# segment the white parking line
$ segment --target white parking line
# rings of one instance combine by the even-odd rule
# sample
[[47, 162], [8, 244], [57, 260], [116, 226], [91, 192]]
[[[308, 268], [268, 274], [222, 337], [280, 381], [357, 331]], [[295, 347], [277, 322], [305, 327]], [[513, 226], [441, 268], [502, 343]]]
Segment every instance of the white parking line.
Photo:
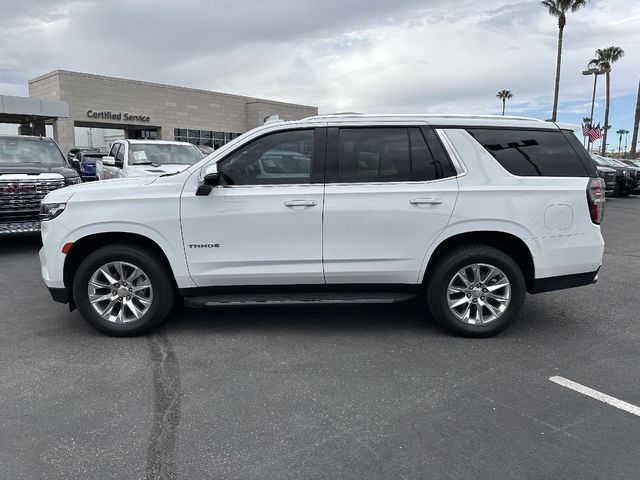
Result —
[[634, 405], [618, 399], [565, 378], [560, 376], [554, 376], [549, 378], [550, 381], [595, 399], [632, 414], [640, 417], [640, 407]]

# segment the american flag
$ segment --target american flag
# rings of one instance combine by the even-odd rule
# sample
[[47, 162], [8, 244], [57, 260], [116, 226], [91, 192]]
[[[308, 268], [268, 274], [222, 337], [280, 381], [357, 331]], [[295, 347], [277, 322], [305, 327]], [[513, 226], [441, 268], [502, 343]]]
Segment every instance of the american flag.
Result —
[[591, 124], [589, 123], [583, 123], [582, 128], [582, 132], [584, 137], [585, 137], [589, 136], [589, 132], [591, 128]]
[[591, 142], [593, 142], [598, 139], [602, 138], [602, 132], [600, 127], [600, 123], [598, 126], [594, 128], [590, 128], [588, 132], [588, 136], [589, 136]]

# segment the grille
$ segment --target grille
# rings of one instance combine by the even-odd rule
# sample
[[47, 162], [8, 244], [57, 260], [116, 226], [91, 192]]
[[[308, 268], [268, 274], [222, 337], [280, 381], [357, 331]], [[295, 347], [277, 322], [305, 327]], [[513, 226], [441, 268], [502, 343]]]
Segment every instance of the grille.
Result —
[[43, 198], [50, 192], [65, 186], [65, 182], [64, 178], [46, 179], [41, 178], [12, 180], [0, 178], [0, 221], [8, 230], [11, 223], [11, 230], [15, 229], [17, 224], [23, 222], [27, 223], [38, 222], [40, 205]]

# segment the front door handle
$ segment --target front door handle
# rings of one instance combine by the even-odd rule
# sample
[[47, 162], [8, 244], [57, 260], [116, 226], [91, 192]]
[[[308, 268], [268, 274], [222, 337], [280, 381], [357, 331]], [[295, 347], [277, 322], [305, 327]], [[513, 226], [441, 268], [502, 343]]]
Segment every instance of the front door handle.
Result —
[[438, 205], [443, 203], [442, 199], [438, 198], [415, 198], [410, 200], [410, 204], [415, 205]]
[[284, 202], [284, 205], [288, 207], [312, 207], [317, 205], [317, 202], [314, 200], [288, 200]]

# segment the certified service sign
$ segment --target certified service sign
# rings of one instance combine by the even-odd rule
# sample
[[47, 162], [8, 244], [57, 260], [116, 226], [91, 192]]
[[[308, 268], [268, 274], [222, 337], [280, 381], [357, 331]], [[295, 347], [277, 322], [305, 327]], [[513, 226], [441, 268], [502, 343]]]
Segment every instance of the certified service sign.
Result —
[[142, 114], [133, 115], [129, 113], [123, 112], [114, 113], [110, 111], [101, 111], [99, 112], [91, 110], [87, 110], [87, 115], [89, 118], [109, 120], [118, 120], [132, 122], [142, 122], [146, 123], [150, 121], [150, 116]]

